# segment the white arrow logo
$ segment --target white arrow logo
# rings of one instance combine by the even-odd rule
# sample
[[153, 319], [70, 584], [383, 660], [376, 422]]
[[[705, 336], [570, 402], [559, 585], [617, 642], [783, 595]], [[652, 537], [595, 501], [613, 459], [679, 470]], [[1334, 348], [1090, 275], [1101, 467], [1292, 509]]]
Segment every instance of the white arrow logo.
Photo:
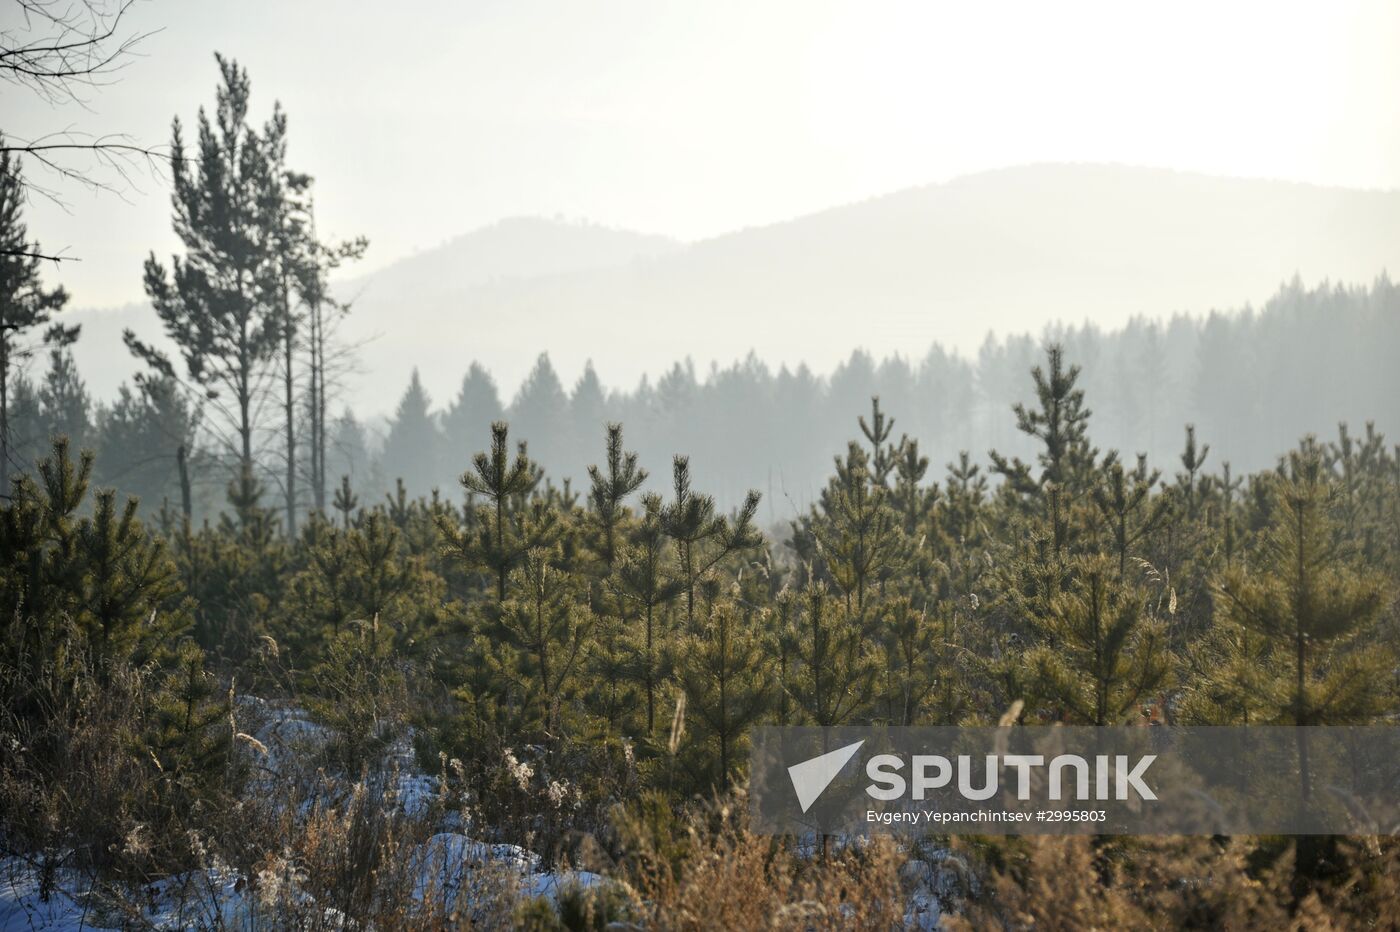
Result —
[[864, 739], [857, 742], [789, 767], [788, 771], [803, 813], [807, 811], [864, 743]]

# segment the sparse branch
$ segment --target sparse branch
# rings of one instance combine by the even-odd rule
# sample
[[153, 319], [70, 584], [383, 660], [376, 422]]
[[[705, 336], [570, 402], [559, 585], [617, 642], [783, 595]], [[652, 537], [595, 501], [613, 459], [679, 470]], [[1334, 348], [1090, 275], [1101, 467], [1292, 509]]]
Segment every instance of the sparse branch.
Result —
[[0, 30], [0, 78], [30, 90], [52, 104], [67, 102], [86, 103], [81, 93], [84, 88], [104, 86], [129, 63], [139, 44], [158, 31], [128, 31], [123, 24], [136, 0], [88, 0], [77, 4], [67, 0], [16, 0], [23, 12], [23, 29]]
[[[124, 21], [137, 0], [16, 0], [22, 13], [20, 25], [0, 31], [0, 79], [31, 92], [52, 106], [71, 104], [88, 107], [84, 91], [112, 84], [143, 41], [154, 33], [128, 30]], [[92, 135], [70, 129], [32, 139], [0, 138], [0, 148], [5, 156], [14, 155], [16, 166], [25, 161], [33, 162], [56, 178], [53, 187], [36, 182], [32, 175], [23, 182], [25, 199], [38, 195], [67, 210], [59, 188], [65, 184], [76, 184], [92, 192], [111, 193], [121, 197], [129, 190], [139, 190], [132, 175], [142, 163], [156, 176], [169, 158], [163, 147], [147, 147], [122, 134]]]
[[[135, 175], [143, 168], [153, 176], [161, 177], [170, 160], [168, 146], [143, 146], [124, 134], [94, 136], [70, 129], [32, 139], [9, 137], [0, 138], [0, 152], [14, 155], [19, 161], [30, 160], [60, 181], [76, 184], [94, 193], [108, 193], [124, 198], [126, 190], [139, 190]], [[66, 205], [56, 188], [35, 183], [31, 176], [25, 178], [26, 195], [43, 197], [66, 209]]]
[[0, 255], [12, 257], [49, 261], [56, 264], [65, 261], [82, 261], [78, 258], [59, 254], [50, 254], [37, 250], [0, 248]]

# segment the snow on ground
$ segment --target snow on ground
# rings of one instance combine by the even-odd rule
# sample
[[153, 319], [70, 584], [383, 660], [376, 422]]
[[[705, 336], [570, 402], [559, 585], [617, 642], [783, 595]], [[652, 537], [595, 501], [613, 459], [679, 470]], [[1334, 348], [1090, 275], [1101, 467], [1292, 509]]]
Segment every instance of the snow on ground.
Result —
[[940, 926], [942, 916], [950, 905], [956, 904], [967, 896], [977, 883], [964, 860], [945, 848], [932, 848], [919, 857], [913, 858], [901, 865], [899, 872], [900, 886], [908, 898], [904, 920], [906, 929], [932, 930]]
[[[258, 902], [248, 879], [231, 870], [205, 870], [176, 875], [145, 886], [134, 899], [118, 908], [93, 889], [90, 879], [76, 870], [57, 870], [47, 899], [42, 894], [39, 870], [19, 858], [0, 860], [0, 930], [45, 930], [51, 932], [115, 929], [131, 925], [129, 909], [139, 909], [141, 922], [155, 929], [184, 930], [253, 928], [258, 922]], [[436, 834], [409, 856], [419, 873], [418, 899], [446, 897], [451, 906], [459, 896], [513, 887], [523, 899], [542, 897], [555, 901], [560, 891], [573, 886], [592, 887], [605, 881], [598, 875], [585, 872], [543, 872], [539, 855], [514, 845], [481, 843], [454, 831]], [[306, 762], [327, 746], [332, 734], [299, 707], [240, 696], [237, 714], [241, 726], [246, 722], [244, 744], [258, 762], [250, 793], [269, 793], [282, 782], [304, 776]], [[386, 749], [383, 764], [397, 806], [410, 817], [426, 815], [438, 794], [438, 778], [417, 771], [411, 731], [396, 738]], [[344, 917], [328, 916], [333, 927]]]
[[560, 891], [571, 888], [591, 888], [606, 882], [600, 875], [583, 871], [552, 872], [539, 870], [540, 859], [538, 855], [517, 845], [480, 843], [458, 833], [445, 832], [434, 836], [417, 850], [412, 863], [418, 878], [417, 897], [444, 901], [451, 909], [457, 907], [461, 898], [471, 901], [501, 887], [513, 885], [523, 899], [544, 897], [555, 903]]
[[53, 893], [46, 903], [40, 898], [38, 878], [31, 872], [11, 862], [0, 862], [0, 920], [0, 931], [32, 929], [65, 932], [93, 927], [83, 924], [88, 911], [84, 905], [75, 901], [61, 888]]
[[[59, 871], [47, 901], [41, 896], [39, 872], [14, 858], [0, 862], [0, 930], [43, 930], [47, 932], [72, 932], [130, 927], [129, 915], [92, 890], [89, 880], [76, 871]], [[149, 885], [142, 890], [144, 902], [126, 904], [128, 909], [139, 909], [141, 920], [160, 930], [237, 929], [251, 924], [250, 906], [237, 875], [211, 870], [177, 875]]]
[[[513, 888], [524, 899], [543, 897], [554, 903], [564, 890], [595, 887], [608, 882], [600, 875], [584, 871], [543, 872], [539, 855], [516, 845], [483, 843], [455, 831], [441, 831], [408, 855], [417, 877], [416, 897], [458, 909]], [[16, 858], [0, 860], [0, 931], [73, 932], [129, 927], [131, 916], [114, 908], [80, 871], [58, 869], [47, 899], [41, 896], [40, 874], [34, 866]], [[259, 924], [259, 902], [248, 879], [231, 870], [209, 869], [172, 876], [148, 885], [124, 909], [139, 909], [141, 923], [160, 930], [249, 929]], [[240, 698], [239, 717], [255, 729], [246, 742], [261, 764], [251, 792], [266, 790], [302, 771], [305, 762], [328, 744], [330, 732], [298, 707]], [[907, 898], [906, 929], [936, 929], [947, 906], [966, 895], [977, 882], [960, 859], [943, 848], [912, 852], [899, 874]], [[417, 771], [411, 733], [400, 736], [386, 749], [385, 761], [396, 803], [410, 816], [426, 815], [438, 794], [438, 778]], [[807, 836], [798, 843], [799, 856], [814, 856], [821, 846], [817, 836]], [[346, 918], [326, 910], [327, 926], [341, 926]], [[862, 846], [867, 839], [836, 839], [838, 845]], [[296, 901], [311, 905], [309, 894], [293, 891]]]
[[[238, 718], [256, 728], [244, 742], [257, 763], [249, 790], [251, 795], [266, 795], [288, 780], [307, 777], [305, 763], [326, 749], [332, 738], [330, 730], [312, 720], [307, 711], [293, 705], [270, 702], [253, 697], [239, 697]], [[391, 790], [401, 810], [411, 817], [425, 816], [438, 794], [438, 778], [418, 771], [413, 744], [415, 732], [410, 728], [390, 742], [381, 761], [384, 776], [393, 780], [392, 785], [375, 784], [374, 791]]]
[[[436, 834], [409, 856], [418, 873], [417, 898], [421, 901], [430, 898], [449, 907], [468, 906], [470, 901], [513, 887], [522, 899], [545, 897], [555, 903], [560, 892], [572, 888], [592, 888], [605, 882], [601, 876], [587, 872], [540, 870], [540, 856], [515, 845], [482, 843], [456, 833]], [[47, 902], [41, 898], [39, 872], [17, 859], [0, 860], [0, 932], [15, 930], [42, 930], [46, 932], [72, 932], [130, 927], [121, 910], [103, 904], [101, 894], [92, 892], [89, 880], [75, 871], [60, 871]], [[257, 896], [237, 872], [208, 870], [178, 875], [147, 885], [126, 909], [139, 909], [141, 922], [160, 930], [246, 929], [255, 927], [260, 914]], [[344, 918], [327, 911], [328, 925], [340, 926]], [[309, 896], [303, 902], [312, 906]]]

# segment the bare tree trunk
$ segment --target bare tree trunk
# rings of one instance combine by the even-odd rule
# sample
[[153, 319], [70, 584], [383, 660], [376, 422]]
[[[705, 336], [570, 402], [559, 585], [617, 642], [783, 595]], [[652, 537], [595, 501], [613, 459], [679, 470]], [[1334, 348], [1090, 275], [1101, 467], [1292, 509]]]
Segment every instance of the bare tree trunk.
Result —
[[283, 372], [286, 457], [285, 490], [287, 532], [289, 539], [296, 536], [296, 467], [294, 350], [295, 330], [290, 304], [289, 287], [284, 271], [282, 284], [283, 340], [284, 367]]
[[242, 491], [245, 495], [251, 486], [253, 474], [251, 408], [252, 400], [247, 367], [241, 380], [238, 402], [239, 407], [240, 461], [241, 480], [246, 484]]
[[313, 509], [324, 511], [324, 491], [320, 420], [321, 403], [319, 396], [319, 372], [317, 346], [318, 342], [318, 310], [314, 302], [308, 308], [306, 336], [309, 362], [307, 392], [309, 480], [311, 487]]
[[8, 495], [10, 483], [10, 437], [8, 411], [8, 393], [9, 359], [7, 337], [4, 331], [3, 320], [0, 318], [0, 495]]
[[177, 464], [181, 495], [182, 512], [187, 529], [192, 521], [192, 499], [190, 478], [188, 469], [187, 446], [183, 443], [177, 448]]
[[654, 736], [655, 687], [654, 676], [654, 605], [649, 601], [646, 608], [645, 649], [646, 653], [646, 668], [645, 679], [647, 702], [647, 728], [648, 736]]
[[315, 507], [322, 512], [326, 506], [327, 457], [326, 426], [327, 402], [325, 382], [325, 335], [322, 303], [318, 297], [313, 300], [311, 308], [311, 389], [310, 402], [312, 422], [311, 429], [312, 482]]

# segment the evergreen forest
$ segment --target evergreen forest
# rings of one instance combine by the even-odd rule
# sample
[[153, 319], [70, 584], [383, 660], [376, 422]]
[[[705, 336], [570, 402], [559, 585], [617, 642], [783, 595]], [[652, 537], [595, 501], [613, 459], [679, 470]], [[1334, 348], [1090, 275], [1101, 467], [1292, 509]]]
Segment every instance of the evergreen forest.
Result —
[[0, 153], [0, 439], [0, 852], [9, 883], [33, 882], [39, 903], [79, 900], [94, 927], [275, 928], [896, 928], [1390, 928], [1400, 919], [1400, 848], [1383, 828], [1349, 837], [1007, 838], [960, 836], [860, 845], [752, 835], [745, 824], [748, 735], [758, 724], [1392, 725], [1400, 711], [1400, 369], [1400, 291], [1380, 270], [1372, 283], [1283, 287], [1265, 307], [1103, 331], [1085, 325], [989, 340], [975, 361], [936, 347], [922, 360], [855, 355], [828, 377], [747, 360], [700, 375], [684, 361], [631, 391], [609, 391], [593, 370], [567, 389], [545, 356], [509, 402], [483, 363], [468, 366], [458, 397], [432, 402], [415, 376], [387, 422], [349, 411], [338, 398], [354, 348], [337, 341], [337, 321], [356, 310], [331, 284], [370, 244], [318, 237], [314, 180], [287, 162], [288, 115], [253, 112], [247, 71], [221, 56], [217, 92], [192, 121], [176, 118], [169, 145], [175, 255], [151, 255], [138, 271], [165, 342], [125, 340], [142, 371], [112, 399], [92, 399], [73, 360], [61, 266], [44, 261], [25, 229], [25, 176], [18, 157]]

